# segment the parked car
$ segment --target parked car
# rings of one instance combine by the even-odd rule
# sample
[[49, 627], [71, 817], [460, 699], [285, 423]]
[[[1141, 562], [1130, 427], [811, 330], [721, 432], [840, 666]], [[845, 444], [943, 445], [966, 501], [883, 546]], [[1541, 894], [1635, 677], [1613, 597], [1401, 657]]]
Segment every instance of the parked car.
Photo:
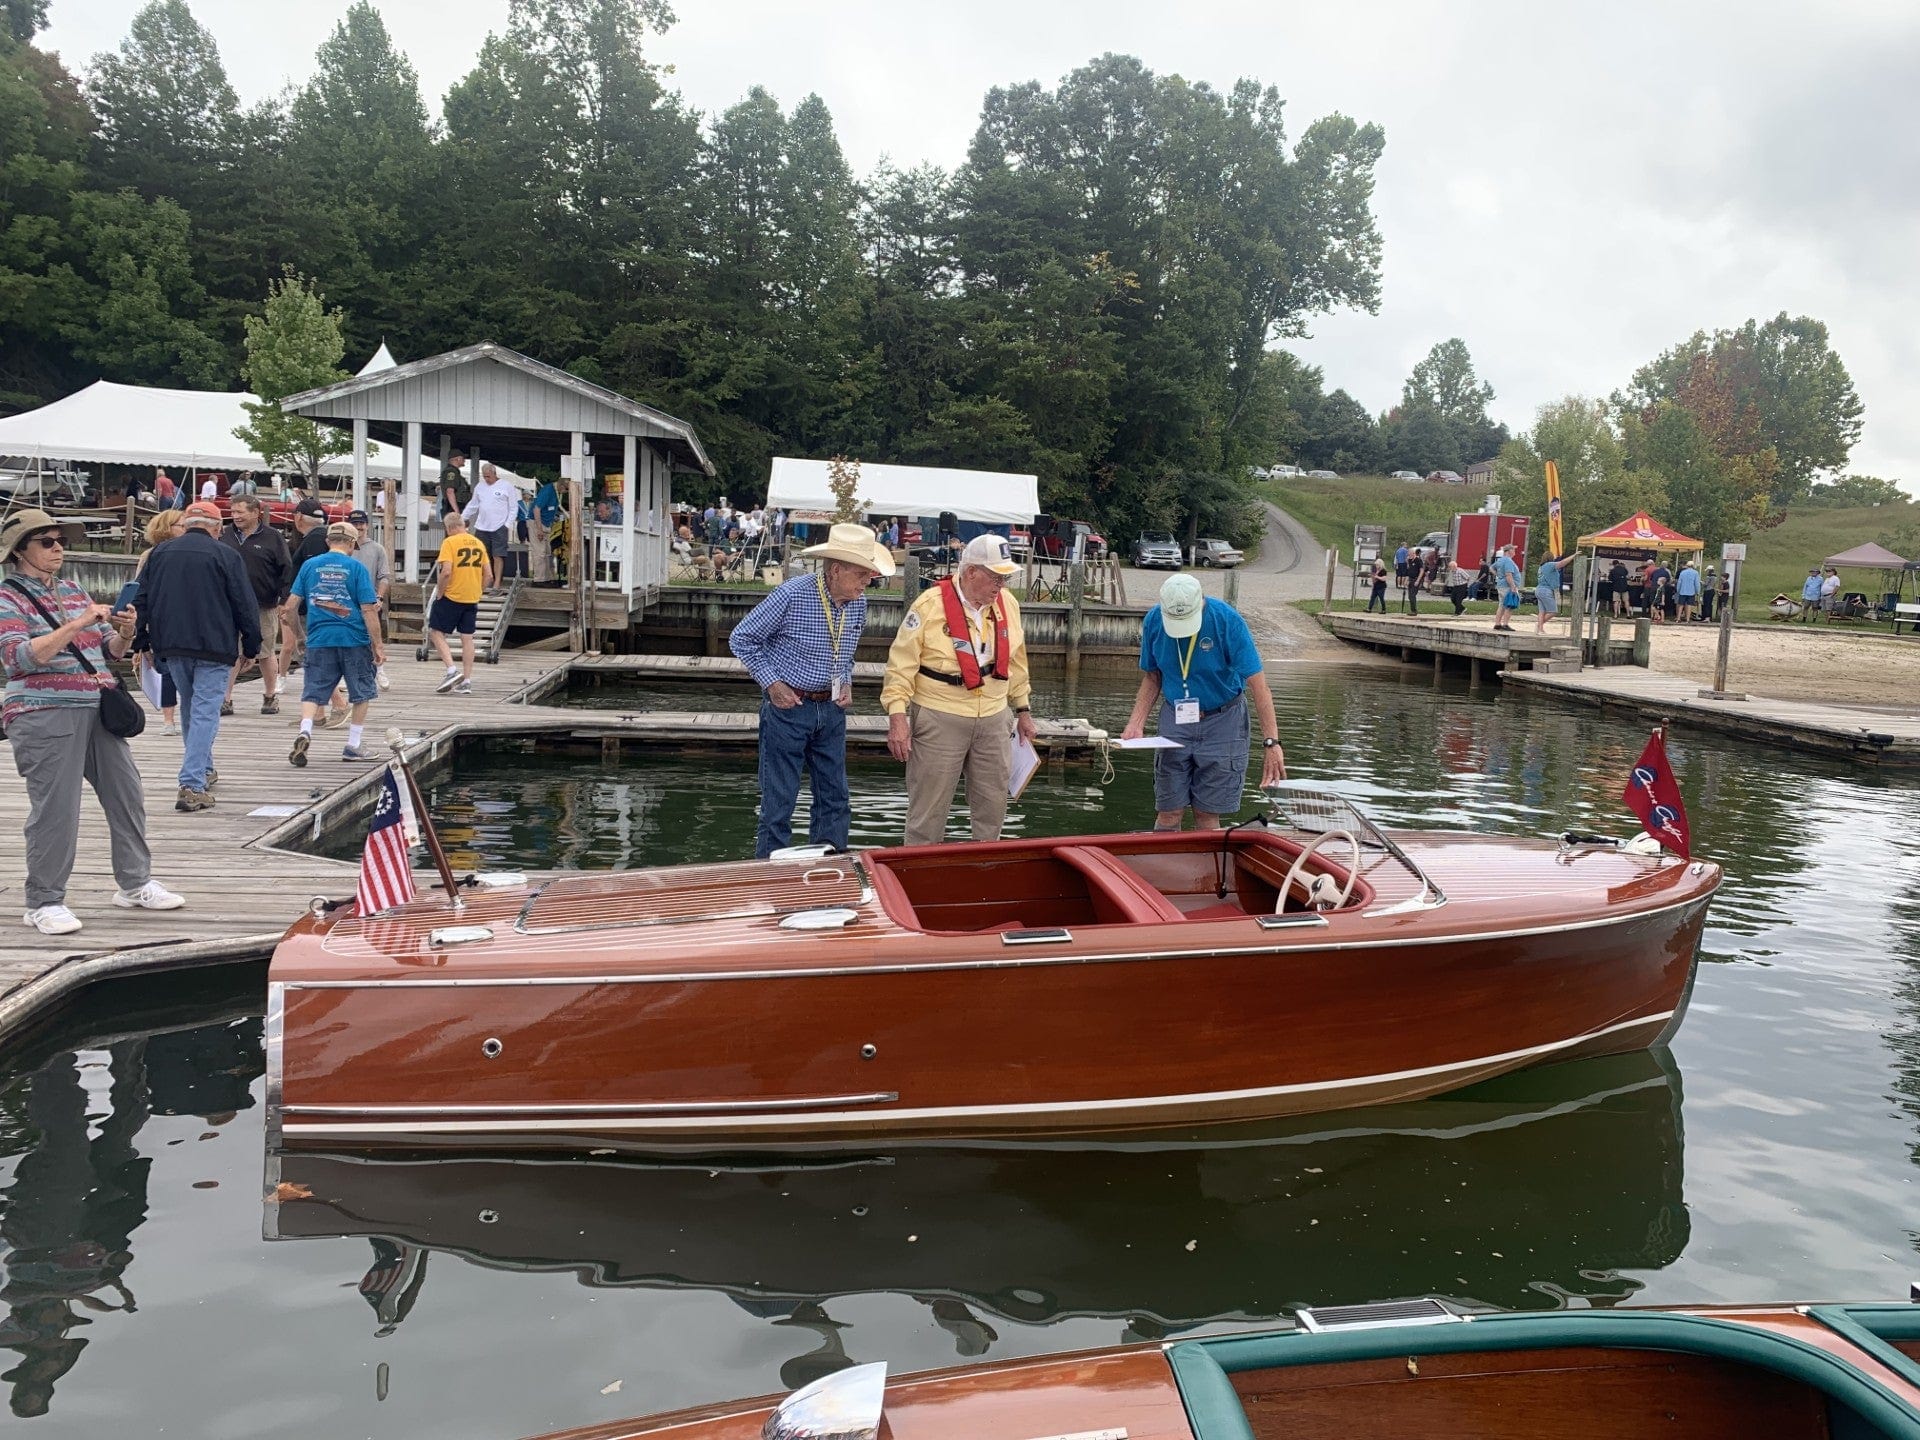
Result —
[[1085, 559], [1095, 559], [1105, 555], [1107, 548], [1106, 542], [1087, 522], [1057, 517], [1052, 535], [1038, 545], [1037, 552], [1042, 557], [1053, 559], [1070, 559], [1075, 536], [1082, 537], [1084, 541], [1083, 552]]
[[1453, 485], [1464, 485], [1464, 478], [1456, 472], [1450, 470], [1438, 469], [1429, 473], [1426, 478], [1428, 483], [1441, 483]]
[[1420, 483], [1424, 482], [1425, 477], [1418, 472], [1407, 470], [1398, 470], [1391, 473], [1389, 478], [1405, 482]]
[[1031, 549], [1031, 534], [1026, 528], [1012, 527], [1009, 533], [1009, 548], [1012, 555], [1024, 559]]
[[1184, 563], [1180, 545], [1169, 532], [1149, 532], [1139, 536], [1133, 545], [1131, 563], [1136, 568], [1157, 568], [1182, 569]]
[[1299, 477], [1305, 473], [1300, 466], [1289, 464], [1281, 464], [1271, 467], [1269, 473], [1274, 478]]
[[1338, 480], [1340, 476], [1334, 471], [1322, 469], [1316, 469], [1307, 472], [1307, 478], [1326, 479]]
[[1193, 548], [1192, 563], [1199, 566], [1230, 568], [1241, 564], [1245, 558], [1244, 553], [1223, 540], [1202, 538], [1195, 541]]

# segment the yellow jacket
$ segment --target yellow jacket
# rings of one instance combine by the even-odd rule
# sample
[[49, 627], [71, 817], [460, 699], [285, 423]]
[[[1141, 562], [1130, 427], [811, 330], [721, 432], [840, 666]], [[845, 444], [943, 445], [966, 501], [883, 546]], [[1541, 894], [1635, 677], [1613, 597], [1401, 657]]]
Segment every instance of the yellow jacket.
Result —
[[910, 703], [951, 714], [977, 718], [1001, 712], [1011, 703], [1016, 709], [1029, 709], [1031, 688], [1027, 656], [1018, 601], [1003, 588], [995, 602], [1005, 614], [1010, 650], [1007, 681], [992, 676], [994, 628], [990, 613], [982, 611], [981, 664], [984, 682], [978, 690], [938, 681], [920, 673], [921, 668], [958, 676], [961, 670], [947, 629], [940, 587], [936, 584], [923, 592], [910, 607], [891, 645], [881, 697], [883, 709], [890, 715], [905, 713]]

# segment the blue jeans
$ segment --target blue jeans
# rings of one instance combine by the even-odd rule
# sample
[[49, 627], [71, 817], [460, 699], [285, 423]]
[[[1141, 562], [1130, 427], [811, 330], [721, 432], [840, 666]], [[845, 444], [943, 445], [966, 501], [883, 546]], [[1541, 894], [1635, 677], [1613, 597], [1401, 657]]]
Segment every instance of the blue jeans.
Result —
[[232, 665], [192, 658], [170, 657], [163, 662], [178, 694], [184, 738], [184, 757], [178, 776], [179, 786], [204, 792], [207, 771], [211, 768], [213, 747], [219, 730], [221, 707], [226, 695]]
[[805, 701], [785, 711], [763, 700], [760, 712], [758, 776], [761, 794], [755, 858], [763, 858], [791, 843], [792, 823], [803, 768], [809, 776], [812, 792], [808, 829], [809, 842], [843, 848], [849, 844], [851, 813], [846, 766], [846, 712], [832, 701]]

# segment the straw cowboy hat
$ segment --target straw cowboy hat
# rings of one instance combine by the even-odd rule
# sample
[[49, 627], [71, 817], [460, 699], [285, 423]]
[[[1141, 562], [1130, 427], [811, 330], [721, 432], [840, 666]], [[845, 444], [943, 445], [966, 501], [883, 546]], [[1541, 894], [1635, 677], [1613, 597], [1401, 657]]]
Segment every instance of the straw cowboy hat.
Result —
[[27, 537], [48, 530], [59, 530], [66, 545], [70, 549], [78, 545], [84, 537], [84, 527], [77, 521], [55, 519], [42, 509], [30, 508], [12, 512], [0, 526], [0, 561], [11, 561], [19, 547]]
[[841, 523], [832, 525], [827, 542], [808, 547], [801, 552], [803, 557], [843, 561], [876, 571], [883, 576], [891, 576], [896, 572], [892, 556], [879, 542], [871, 529], [860, 523]]

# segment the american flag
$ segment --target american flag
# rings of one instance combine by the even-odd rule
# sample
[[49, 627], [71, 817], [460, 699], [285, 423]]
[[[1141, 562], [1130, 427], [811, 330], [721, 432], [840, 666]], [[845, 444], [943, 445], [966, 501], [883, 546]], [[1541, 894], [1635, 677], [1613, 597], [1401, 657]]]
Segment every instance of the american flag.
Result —
[[415, 897], [402, 805], [392, 768], [385, 770], [362, 857], [356, 899], [360, 916], [374, 915], [406, 903]]

